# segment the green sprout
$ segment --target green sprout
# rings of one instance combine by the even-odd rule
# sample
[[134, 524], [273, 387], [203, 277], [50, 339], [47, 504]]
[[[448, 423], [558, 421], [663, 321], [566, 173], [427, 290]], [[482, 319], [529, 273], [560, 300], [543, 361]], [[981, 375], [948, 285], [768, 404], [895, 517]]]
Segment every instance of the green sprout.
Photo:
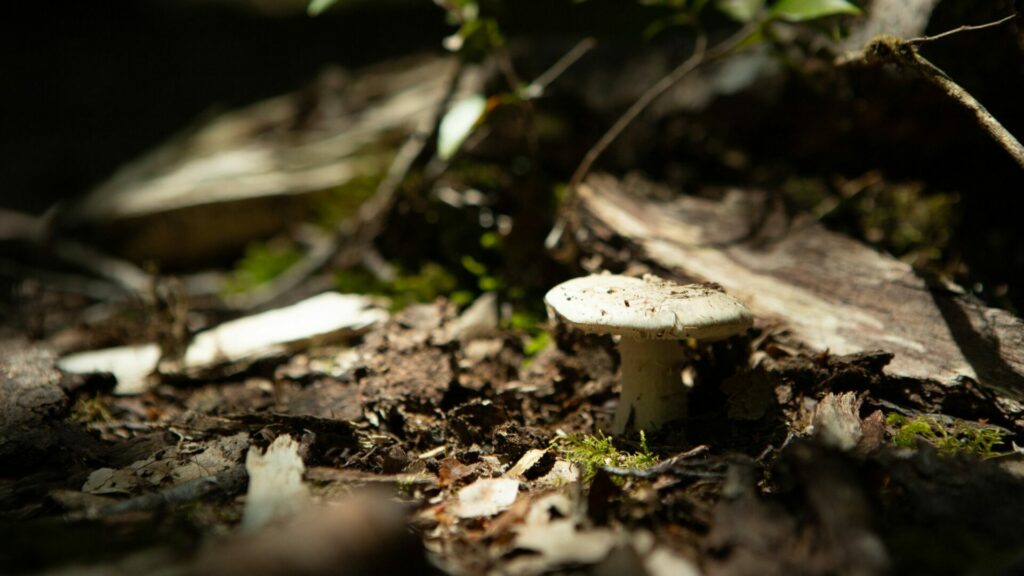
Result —
[[502, 322], [503, 327], [523, 334], [523, 369], [528, 368], [536, 355], [546, 348], [551, 341], [551, 335], [545, 328], [545, 322], [542, 316], [528, 310], [517, 310]]

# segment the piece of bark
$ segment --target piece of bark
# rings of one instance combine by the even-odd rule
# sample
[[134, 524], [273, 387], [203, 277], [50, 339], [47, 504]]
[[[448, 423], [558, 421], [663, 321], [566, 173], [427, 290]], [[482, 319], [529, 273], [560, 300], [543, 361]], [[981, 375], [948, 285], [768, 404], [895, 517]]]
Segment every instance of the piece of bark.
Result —
[[[420, 57], [382, 65], [353, 74], [330, 69], [307, 91], [275, 97], [204, 121], [119, 169], [110, 179], [78, 201], [62, 208], [55, 220], [55, 234], [87, 237], [111, 253], [134, 262], [157, 260], [165, 267], [207, 264], [238, 253], [250, 241], [266, 238], [303, 221], [315, 221], [333, 210], [348, 218], [359, 204], [361, 195], [372, 191], [372, 183], [384, 175], [397, 148], [407, 135], [432, 124], [438, 103], [446, 96], [449, 76], [458, 63], [452, 58]], [[457, 94], [464, 95], [478, 91], [483, 76], [475, 71], [464, 75]]]
[[0, 461], [7, 457], [18, 455], [20, 450], [44, 451], [50, 448], [55, 440], [49, 432], [67, 407], [68, 399], [60, 385], [61, 376], [54, 366], [56, 358], [51, 350], [20, 339], [0, 341]]
[[941, 285], [921, 277], [907, 264], [825, 228], [808, 215], [789, 216], [764, 193], [731, 189], [721, 201], [687, 196], [668, 202], [648, 200], [630, 192], [620, 181], [605, 175], [593, 176], [580, 190], [575, 235], [578, 247], [587, 252], [582, 260], [590, 268], [614, 267], [637, 261], [681, 279], [716, 282], [748, 305], [762, 324], [782, 323], [786, 330], [782, 335], [795, 345], [836, 354], [850, 354], [881, 348], [895, 355], [886, 372], [893, 377], [933, 381], [952, 387], [971, 379], [997, 395], [1002, 410], [1013, 415], [1024, 410], [1024, 322], [1005, 311], [986, 307], [955, 285]]
[[114, 393], [127, 395], [145, 392], [156, 383], [150, 376], [158, 371], [195, 378], [208, 377], [218, 372], [237, 373], [259, 361], [277, 356], [289, 350], [301, 349], [315, 342], [321, 343], [359, 335], [388, 318], [388, 313], [379, 307], [380, 301], [367, 296], [326, 292], [291, 305], [226, 322], [196, 335], [188, 345], [180, 362], [160, 364], [160, 347], [153, 343], [82, 352], [66, 356], [57, 363], [60, 369], [70, 374], [110, 373], [117, 379]]

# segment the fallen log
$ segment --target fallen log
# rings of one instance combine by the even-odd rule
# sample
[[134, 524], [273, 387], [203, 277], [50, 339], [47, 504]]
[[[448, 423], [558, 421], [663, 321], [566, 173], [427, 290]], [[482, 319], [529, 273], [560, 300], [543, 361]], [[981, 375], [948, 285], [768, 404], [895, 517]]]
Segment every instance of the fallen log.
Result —
[[1024, 412], [1024, 322], [1005, 311], [987, 307], [957, 286], [925, 278], [905, 263], [840, 234], [829, 231], [809, 215], [791, 215], [766, 192], [730, 190], [719, 200], [687, 196], [661, 201], [637, 193], [637, 187], [606, 175], [595, 175], [581, 187], [571, 229], [584, 266], [591, 269], [623, 267], [627, 262], [639, 262], [679, 280], [716, 282], [746, 303], [756, 314], [761, 325], [778, 325], [782, 339], [810, 351], [850, 354], [881, 349], [895, 354], [885, 372], [891, 377], [933, 382], [948, 387], [978, 384], [1006, 415], [1018, 420]]

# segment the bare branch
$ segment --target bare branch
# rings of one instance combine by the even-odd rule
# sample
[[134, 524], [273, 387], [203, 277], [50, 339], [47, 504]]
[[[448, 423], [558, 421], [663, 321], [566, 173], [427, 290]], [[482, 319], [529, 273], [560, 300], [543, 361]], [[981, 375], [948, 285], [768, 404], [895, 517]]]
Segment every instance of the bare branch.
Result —
[[998, 20], [980, 25], [966, 25], [931, 36], [920, 37], [906, 40], [907, 44], [917, 45], [938, 40], [964, 32], [976, 31], [996, 27], [1017, 17], [1017, 13], [1015, 12]]
[[673, 70], [650, 87], [627, 109], [609, 129], [588, 151], [572, 176], [568, 185], [568, 192], [571, 198], [575, 190], [589, 172], [594, 163], [601, 155], [642, 112], [658, 98], [700, 66], [718, 59], [730, 53], [749, 37], [756, 28], [756, 24], [748, 24], [725, 40], [708, 50], [706, 37], [702, 34], [698, 35], [693, 54]]
[[578, 43], [543, 73], [536, 77], [526, 89], [526, 92], [529, 97], [536, 97], [543, 93], [547, 86], [563, 74], [570, 67], [597, 45], [596, 40], [588, 37]]
[[693, 52], [691, 56], [649, 88], [627, 109], [605, 133], [587, 152], [569, 181], [568, 188], [570, 194], [586, 176], [594, 163], [603, 153], [618, 137], [650, 104], [703, 63], [706, 55], [706, 37], [701, 33], [698, 38]]

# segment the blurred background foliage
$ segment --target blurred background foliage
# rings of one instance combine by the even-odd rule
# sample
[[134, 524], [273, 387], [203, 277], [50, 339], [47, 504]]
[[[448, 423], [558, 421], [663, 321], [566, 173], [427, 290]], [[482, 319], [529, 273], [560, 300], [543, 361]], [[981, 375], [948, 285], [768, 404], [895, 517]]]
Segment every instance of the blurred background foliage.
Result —
[[[747, 21], [777, 19], [800, 23], [810, 36], [791, 29], [755, 34], [775, 71], [767, 81], [716, 96], [700, 109], [654, 110], [638, 119], [597, 167], [619, 173], [638, 171], [685, 193], [712, 194], [723, 186], [756, 186], [775, 191], [794, 209], [810, 211], [826, 224], [903, 258], [922, 270], [958, 281], [992, 304], [1023, 310], [1024, 240], [1019, 232], [1021, 174], [962, 112], [919, 82], [872, 69], [836, 73], [821, 56], [818, 38], [838, 38], [859, 4], [835, 0], [664, 0], [510, 1], [344, 0], [157, 0], [145, 2], [86, 0], [65, 5], [19, 4], [7, 20], [19, 24], [0, 38], [0, 59], [8, 76], [0, 148], [14, 152], [0, 155], [4, 206], [38, 213], [89, 190], [126, 162], [201, 119], [307, 86], [326, 66], [353, 69], [415, 53], [458, 53], [464, 60], [507, 67], [487, 89], [486, 114], [480, 123], [485, 136], [469, 153], [454, 156], [448, 169], [427, 189], [420, 186], [424, 174], [410, 173], [390, 224], [398, 233], [381, 235], [376, 245], [395, 273], [389, 283], [358, 268], [335, 272], [338, 288], [387, 294], [399, 305], [446, 295], [462, 305], [484, 291], [497, 291], [525, 318], [540, 317], [539, 293], [566, 272], [544, 254], [541, 241], [553, 222], [561, 188], [580, 158], [643, 87], [664, 72], [658, 66], [638, 71], [637, 62], [678, 63], [689, 53], [698, 26], [715, 39]], [[1024, 133], [1022, 49], [1006, 44], [1013, 35], [985, 33], [931, 46], [928, 54], [978, 96], [1013, 133]], [[226, 265], [234, 269], [226, 291], [244, 291], [277, 275], [297, 260], [302, 246], [286, 236], [255, 242]], [[353, 213], [380, 181], [371, 175], [317, 195], [314, 223], [329, 227]], [[552, 62], [586, 36], [596, 38], [598, 47], [534, 101], [523, 89]], [[1005, 0], [971, 10], [951, 0], [935, 9], [929, 33], [995, 18], [1015, 5]], [[965, 58], [963, 50], [990, 58]]]

